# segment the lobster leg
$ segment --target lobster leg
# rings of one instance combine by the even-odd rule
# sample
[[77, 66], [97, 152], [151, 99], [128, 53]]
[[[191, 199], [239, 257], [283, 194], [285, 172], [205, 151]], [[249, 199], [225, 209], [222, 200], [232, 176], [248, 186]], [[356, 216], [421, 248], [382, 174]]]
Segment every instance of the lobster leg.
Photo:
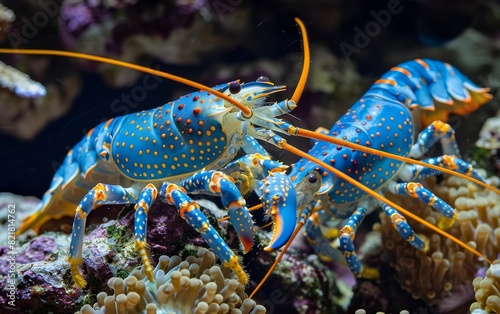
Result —
[[[339, 236], [340, 244], [340, 248], [350, 269], [356, 276], [366, 278], [375, 278], [379, 277], [379, 273], [377, 269], [372, 268], [365, 266], [363, 266], [355, 252], [355, 247], [353, 242], [356, 232], [366, 215], [368, 209], [367, 208], [366, 203], [359, 206], [351, 215], [348, 219], [345, 224], [340, 230]], [[403, 220], [405, 219], [401, 216], [400, 216]]]
[[426, 128], [420, 133], [417, 140], [410, 150], [409, 157], [416, 158], [420, 158], [438, 141], [440, 141], [445, 155], [454, 155], [460, 158], [460, 153], [455, 138], [455, 132], [453, 128], [448, 124], [438, 120], [439, 121], [434, 121]]
[[[423, 159], [424, 162], [436, 165], [462, 173], [484, 182], [484, 178], [468, 163], [460, 159], [460, 153], [455, 138], [455, 132], [450, 125], [441, 121], [435, 121], [420, 133], [416, 142], [411, 148], [409, 156], [416, 159], [421, 158], [424, 154], [428, 152], [433, 145], [440, 141], [444, 155], [438, 157]], [[439, 171], [416, 165], [405, 165], [402, 170], [400, 176], [401, 179], [408, 182], [422, 179], [440, 173]]]
[[[440, 166], [441, 167], [453, 170], [471, 177], [483, 182], [486, 182], [484, 178], [475, 170], [471, 164], [465, 161], [454, 156], [446, 155], [434, 157], [423, 160], [424, 162]], [[406, 165], [402, 172], [403, 173], [411, 173], [411, 175], [405, 175], [404, 181], [413, 181], [422, 179], [431, 176], [436, 175], [442, 173], [435, 170], [420, 166], [416, 165]]]
[[441, 213], [446, 219], [441, 220], [438, 225], [439, 228], [445, 230], [452, 226], [456, 220], [458, 215], [455, 209], [442, 200], [433, 193], [427, 189], [423, 187], [421, 183], [412, 182], [396, 183], [391, 181], [388, 187], [391, 192], [395, 194], [417, 198], [424, 203], [432, 207]]
[[117, 185], [100, 184], [100, 183], [87, 193], [77, 207], [73, 224], [71, 237], [70, 254], [68, 261], [70, 264], [71, 273], [75, 283], [80, 287], [84, 287], [86, 284], [85, 280], [79, 271], [79, 266], [82, 262], [82, 251], [86, 218], [92, 210], [103, 204], [121, 204], [134, 203], [137, 199], [137, 190], [134, 188], [127, 189]]
[[139, 254], [143, 263], [145, 272], [150, 282], [154, 282], [153, 271], [149, 257], [146, 239], [147, 229], [147, 215], [150, 208], [156, 199], [157, 197], [157, 188], [152, 184], [147, 184], [142, 190], [135, 205], [134, 224], [134, 233], [136, 250]]
[[203, 190], [208, 192], [220, 194], [222, 203], [224, 207], [228, 212], [232, 224], [239, 236], [240, 241], [243, 245], [245, 253], [249, 251], [253, 244], [253, 224], [252, 217], [246, 206], [245, 200], [231, 178], [225, 174], [219, 171], [201, 171], [179, 184], [188, 193], [195, 193]]
[[242, 284], [247, 284], [248, 278], [246, 274], [241, 267], [239, 263], [238, 258], [232, 251], [209, 222], [207, 218], [200, 210], [200, 206], [188, 196], [185, 189], [175, 184], [169, 183], [164, 183], [161, 188], [160, 193], [160, 199], [164, 202], [175, 206], [179, 211], [182, 218], [186, 219], [190, 226], [200, 233], [206, 242], [214, 251], [221, 260], [224, 266], [233, 270]]
[[403, 215], [402, 215], [396, 210], [390, 206], [384, 203], [382, 204], [382, 208], [385, 213], [389, 218], [393, 226], [404, 239], [417, 249], [425, 252], [428, 248], [427, 242], [425, 241], [415, 233], [407, 222]]
[[270, 157], [269, 154], [256, 139], [250, 136], [246, 135], [245, 134], [242, 148], [246, 154], [252, 154], [257, 153], [261, 155], [261, 156]]

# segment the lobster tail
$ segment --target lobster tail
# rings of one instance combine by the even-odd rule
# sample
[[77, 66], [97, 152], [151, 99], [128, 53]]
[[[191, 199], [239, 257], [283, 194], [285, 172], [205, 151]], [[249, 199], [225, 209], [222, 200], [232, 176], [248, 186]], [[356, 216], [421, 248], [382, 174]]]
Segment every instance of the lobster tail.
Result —
[[371, 96], [379, 97], [403, 103], [412, 108], [421, 108], [421, 126], [425, 127], [435, 120], [447, 121], [450, 114], [465, 115], [471, 113], [493, 98], [489, 88], [482, 88], [476, 85], [450, 64], [439, 61], [426, 59], [416, 59], [401, 64], [393, 68], [383, 75], [367, 92], [364, 97]]

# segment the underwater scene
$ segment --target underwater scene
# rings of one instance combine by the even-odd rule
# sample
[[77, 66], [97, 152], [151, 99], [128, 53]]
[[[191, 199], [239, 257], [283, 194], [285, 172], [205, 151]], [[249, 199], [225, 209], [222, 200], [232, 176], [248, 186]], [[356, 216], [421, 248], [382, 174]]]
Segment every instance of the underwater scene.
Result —
[[500, 1], [488, 0], [349, 0], [275, 1], [211, 0], [0, 0], [0, 313], [238, 313], [467, 314], [500, 313]]

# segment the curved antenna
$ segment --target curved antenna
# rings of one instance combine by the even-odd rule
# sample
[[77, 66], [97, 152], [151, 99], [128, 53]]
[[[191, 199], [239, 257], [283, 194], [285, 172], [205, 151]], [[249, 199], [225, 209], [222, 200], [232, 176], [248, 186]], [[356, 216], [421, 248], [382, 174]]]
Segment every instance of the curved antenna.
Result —
[[307, 80], [310, 67], [310, 55], [309, 42], [307, 34], [306, 29], [303, 23], [299, 18], [295, 18], [295, 21], [298, 25], [300, 29], [302, 36], [303, 49], [304, 53], [303, 58], [303, 66], [301, 76], [298, 83], [296, 88], [291, 98], [295, 103], [298, 103], [303, 92]]

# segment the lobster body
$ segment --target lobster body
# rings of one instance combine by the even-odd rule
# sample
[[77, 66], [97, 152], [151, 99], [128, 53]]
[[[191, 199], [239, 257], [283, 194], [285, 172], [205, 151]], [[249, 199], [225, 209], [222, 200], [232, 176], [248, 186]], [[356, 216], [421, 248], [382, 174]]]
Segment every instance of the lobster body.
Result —
[[[243, 283], [247, 282], [247, 275], [242, 269], [237, 258], [200, 210], [200, 206], [187, 195], [191, 193], [219, 194], [223, 205], [228, 213], [246, 253], [253, 245], [253, 223], [243, 197], [231, 178], [220, 171], [251, 138], [248, 134], [257, 134], [253, 124], [240, 116], [240, 112], [224, 99], [212, 93], [218, 92], [232, 97], [248, 108], [255, 108], [254, 119], [268, 125], [269, 119], [263, 120], [261, 115], [272, 114], [276, 115], [289, 108], [287, 100], [273, 105], [271, 109], [260, 106], [265, 96], [285, 89], [266, 80], [241, 84], [237, 81], [212, 87], [209, 92], [202, 90], [189, 94], [158, 108], [111, 119], [100, 124], [89, 132], [67, 155], [63, 163], [56, 173], [49, 188], [38, 207], [19, 229], [18, 234], [30, 229], [37, 231], [42, 224], [48, 220], [74, 214], [73, 228], [69, 260], [73, 277], [77, 285], [85, 287], [85, 281], [79, 270], [82, 259], [83, 240], [86, 218], [92, 210], [104, 204], [120, 204], [135, 203], [135, 243], [151, 280], [153, 270], [148, 257], [146, 241], [147, 213], [158, 195], [163, 202], [175, 206], [190, 225], [197, 230], [226, 266], [232, 269]], [[272, 124], [280, 122], [277, 118]]]
[[[403, 63], [384, 74], [329, 130], [323, 132], [335, 137], [383, 151], [407, 157], [415, 157], [411, 150], [415, 142], [413, 119], [409, 110], [417, 107], [433, 112], [435, 116], [443, 117], [456, 110], [455, 106], [459, 106], [462, 113], [469, 112], [491, 99], [487, 89], [478, 87], [451, 65], [439, 61], [424, 59], [417, 59]], [[374, 190], [378, 190], [394, 177], [404, 165], [404, 163], [316, 140], [308, 153], [330, 164], [359, 182]], [[333, 207], [356, 203], [366, 195], [346, 181], [338, 178], [331, 173], [320, 168], [323, 183], [318, 195], [328, 194], [326, 200]], [[293, 181], [299, 181], [319, 166], [305, 159], [300, 159], [294, 166], [290, 174]], [[338, 213], [340, 219], [348, 216], [350, 212]], [[449, 150], [457, 151], [458, 147], [453, 147]], [[444, 104], [451, 109], [443, 110]]]
[[[20, 234], [30, 229], [37, 231], [47, 220], [74, 215], [75, 208], [87, 192], [99, 183], [127, 186], [134, 184], [139, 190], [149, 182], [158, 187], [165, 181], [179, 182], [202, 169], [220, 169], [234, 158], [242, 144], [244, 135], [238, 127], [230, 124], [236, 113], [229, 113], [233, 109], [221, 99], [205, 91], [198, 91], [181, 97], [160, 107], [111, 119], [101, 123], [88, 132], [86, 136], [69, 151], [62, 164], [53, 177], [50, 187], [44, 195], [41, 202], [30, 217], [25, 220], [16, 233]], [[264, 91], [271, 93], [282, 89], [282, 87], [262, 82], [251, 82], [243, 85], [241, 95], [245, 99], [256, 90], [266, 95]], [[228, 93], [229, 84], [219, 84], [212, 89]], [[258, 95], [250, 98], [252, 107], [261, 100]]]
[[[329, 135], [351, 141], [374, 148], [395, 154], [407, 156], [413, 143], [413, 125], [411, 116], [408, 108], [397, 102], [389, 101], [376, 97], [360, 99], [334, 125], [327, 135]], [[347, 174], [355, 180], [374, 190], [378, 189], [397, 173], [402, 165], [400, 162], [353, 150], [345, 147], [333, 145], [317, 141], [309, 153], [314, 156], [321, 159]], [[359, 199], [367, 195], [346, 181], [338, 178], [328, 171], [321, 171], [323, 184], [318, 194], [328, 193], [329, 202], [338, 205], [343, 205], [359, 201]], [[293, 180], [300, 179], [318, 166], [305, 159], [301, 159], [295, 164], [291, 174]]]
[[[241, 147], [242, 134], [238, 132], [229, 132], [228, 128], [223, 129], [221, 117], [231, 109], [224, 106], [223, 100], [213, 96], [204, 91], [200, 91], [186, 95], [159, 108], [121, 117], [120, 123], [114, 131], [111, 142], [112, 158], [120, 172], [125, 176], [135, 180], [144, 180], [149, 182], [159, 180], [185, 178], [191, 174], [204, 168], [209, 169], [219, 169], [233, 159], [238, 150], [234, 147]], [[217, 86], [213, 89], [221, 88]]]

